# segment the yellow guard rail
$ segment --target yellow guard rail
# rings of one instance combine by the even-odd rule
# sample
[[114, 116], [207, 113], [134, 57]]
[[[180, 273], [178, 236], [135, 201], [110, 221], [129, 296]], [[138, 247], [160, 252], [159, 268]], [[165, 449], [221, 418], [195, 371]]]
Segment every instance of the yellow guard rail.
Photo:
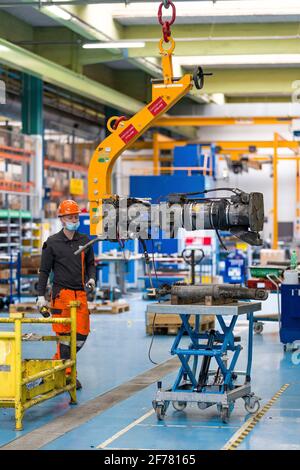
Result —
[[[70, 392], [70, 404], [76, 404], [76, 324], [77, 308], [80, 303], [74, 300], [70, 304], [70, 318], [25, 318], [22, 312], [11, 313], [9, 318], [0, 318], [0, 324], [14, 324], [14, 331], [0, 331], [0, 407], [15, 408], [16, 430], [22, 430], [22, 422], [25, 411], [31, 407], [65, 392]], [[71, 324], [70, 336], [38, 336], [38, 341], [70, 341], [70, 360], [36, 359], [22, 359], [22, 324]], [[67, 381], [66, 368], [72, 369]]]

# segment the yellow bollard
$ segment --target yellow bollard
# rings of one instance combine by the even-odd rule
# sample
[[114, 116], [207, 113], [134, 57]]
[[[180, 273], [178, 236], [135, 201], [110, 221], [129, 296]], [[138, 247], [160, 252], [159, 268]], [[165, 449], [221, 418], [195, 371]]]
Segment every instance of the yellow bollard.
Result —
[[22, 430], [22, 419], [24, 414], [22, 400], [22, 330], [21, 319], [19, 318], [15, 320], [15, 336], [16, 340], [15, 345], [15, 410], [16, 430]]
[[80, 301], [71, 301], [70, 304], [71, 329], [70, 342], [70, 357], [71, 361], [74, 361], [74, 365], [72, 365], [71, 370], [71, 385], [74, 386], [70, 392], [71, 399], [70, 404], [77, 404], [76, 387], [76, 363], [77, 341], [77, 334], [76, 330], [77, 316], [77, 309], [80, 305]]

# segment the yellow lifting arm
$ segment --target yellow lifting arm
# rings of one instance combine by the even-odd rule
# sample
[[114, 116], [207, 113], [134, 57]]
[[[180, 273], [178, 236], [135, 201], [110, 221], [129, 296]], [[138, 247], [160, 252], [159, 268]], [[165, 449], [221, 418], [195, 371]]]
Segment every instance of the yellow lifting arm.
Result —
[[[109, 119], [107, 123], [107, 128], [111, 132], [99, 145], [95, 151], [90, 162], [88, 173], [88, 192], [90, 216], [90, 234], [99, 236], [102, 232], [102, 200], [117, 197], [111, 194], [111, 176], [113, 167], [116, 159], [138, 139], [148, 128], [154, 124], [156, 120], [164, 114], [192, 89], [193, 85], [193, 76], [190, 74], [186, 74], [180, 79], [173, 77], [172, 56], [175, 46], [175, 41], [170, 36], [169, 41], [170, 46], [167, 50], [163, 48], [164, 38], [160, 40], [159, 47], [162, 57], [163, 79], [159, 81], [155, 80], [152, 85], [152, 101], [143, 108], [128, 120], [115, 116]], [[110, 124], [115, 121], [114, 127]]]

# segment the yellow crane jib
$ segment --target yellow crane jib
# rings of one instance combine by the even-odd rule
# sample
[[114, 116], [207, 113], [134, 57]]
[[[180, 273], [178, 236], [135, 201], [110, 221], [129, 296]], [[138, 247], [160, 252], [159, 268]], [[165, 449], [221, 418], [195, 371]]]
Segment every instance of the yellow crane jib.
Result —
[[[130, 118], [113, 116], [107, 123], [107, 128], [111, 133], [99, 144], [92, 157], [88, 172], [88, 192], [90, 216], [90, 234], [100, 236], [103, 230], [102, 223], [103, 219], [102, 212], [102, 204], [104, 200], [118, 198], [111, 194], [111, 174], [116, 159], [127, 149], [160, 117], [164, 114], [192, 89], [194, 83], [198, 89], [203, 86], [203, 71], [199, 67], [194, 74], [186, 74], [180, 78], [173, 77], [172, 56], [175, 46], [175, 42], [171, 35], [170, 27], [176, 17], [175, 5], [169, 0], [169, 4], [172, 8], [172, 18], [170, 22], [162, 20], [162, 3], [159, 8], [158, 16], [163, 30], [163, 36], [159, 43], [159, 48], [162, 58], [163, 79], [152, 80], [152, 101]], [[164, 48], [165, 42], [169, 43], [170, 47]]]

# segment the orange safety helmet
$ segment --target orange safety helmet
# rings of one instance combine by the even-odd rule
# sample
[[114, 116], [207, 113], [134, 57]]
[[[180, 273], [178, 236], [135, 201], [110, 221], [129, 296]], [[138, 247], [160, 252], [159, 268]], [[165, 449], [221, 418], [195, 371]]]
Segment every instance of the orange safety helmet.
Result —
[[73, 200], [65, 200], [61, 202], [58, 208], [58, 217], [66, 216], [67, 215], [79, 214], [82, 212], [81, 211], [78, 204]]

